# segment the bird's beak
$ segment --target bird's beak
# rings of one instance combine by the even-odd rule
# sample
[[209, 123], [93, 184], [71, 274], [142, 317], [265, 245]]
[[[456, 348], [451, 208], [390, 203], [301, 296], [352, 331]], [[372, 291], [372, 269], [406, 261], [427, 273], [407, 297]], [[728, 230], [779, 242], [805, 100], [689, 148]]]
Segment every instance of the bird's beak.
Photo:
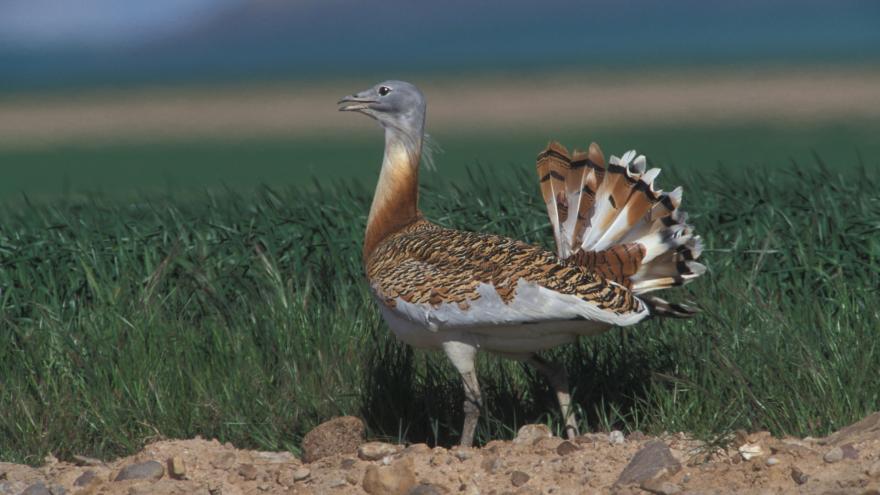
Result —
[[341, 111], [362, 111], [369, 108], [369, 105], [377, 101], [368, 97], [355, 94], [344, 97], [337, 102], [340, 106], [338, 110]]

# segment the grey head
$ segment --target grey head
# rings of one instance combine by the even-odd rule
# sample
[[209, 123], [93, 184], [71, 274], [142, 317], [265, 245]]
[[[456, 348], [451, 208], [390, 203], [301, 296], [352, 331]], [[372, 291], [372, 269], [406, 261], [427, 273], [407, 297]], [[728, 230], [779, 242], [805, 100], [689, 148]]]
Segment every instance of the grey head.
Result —
[[421, 133], [424, 127], [426, 104], [425, 98], [419, 89], [412, 84], [404, 81], [388, 80], [377, 84], [368, 89], [343, 98], [339, 101], [339, 111], [355, 111], [371, 117], [378, 121], [385, 129], [396, 129], [409, 134]]

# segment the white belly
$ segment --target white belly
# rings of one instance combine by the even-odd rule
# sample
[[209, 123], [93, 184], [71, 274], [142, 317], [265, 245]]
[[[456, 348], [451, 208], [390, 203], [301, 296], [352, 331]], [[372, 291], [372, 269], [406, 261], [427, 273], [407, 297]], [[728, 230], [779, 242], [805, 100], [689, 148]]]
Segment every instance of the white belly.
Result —
[[410, 319], [400, 312], [379, 302], [381, 315], [399, 340], [416, 348], [440, 349], [443, 343], [449, 341], [460, 341], [469, 343], [482, 350], [500, 354], [525, 355], [574, 342], [581, 336], [597, 335], [611, 328], [610, 324], [580, 320], [566, 320], [535, 323], [505, 323], [489, 325], [457, 326], [432, 325]]
[[640, 311], [621, 314], [614, 313], [571, 295], [562, 294], [520, 279], [513, 300], [503, 301], [491, 284], [480, 284], [477, 290], [479, 297], [462, 306], [454, 303], [430, 304], [408, 302], [397, 298], [393, 307], [389, 307], [374, 293], [384, 319], [400, 340], [412, 346], [422, 348], [439, 348], [447, 341], [463, 341], [491, 352], [507, 354], [532, 353], [575, 341], [579, 337], [599, 334], [614, 326], [625, 326], [634, 324], [649, 316], [648, 308], [643, 305]]

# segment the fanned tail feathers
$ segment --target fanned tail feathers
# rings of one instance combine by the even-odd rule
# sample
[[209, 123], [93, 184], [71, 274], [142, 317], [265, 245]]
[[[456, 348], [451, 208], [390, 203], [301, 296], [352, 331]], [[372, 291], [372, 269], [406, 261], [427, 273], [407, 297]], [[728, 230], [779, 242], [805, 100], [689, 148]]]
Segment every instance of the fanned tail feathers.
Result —
[[[620, 158], [612, 156], [607, 165], [601, 150], [594, 142], [587, 151], [570, 153], [558, 142], [551, 142], [538, 157], [537, 168], [541, 189], [555, 237], [558, 257], [585, 266], [605, 277], [628, 287], [637, 294], [684, 284], [705, 273], [705, 266], [697, 262], [702, 248], [701, 240], [686, 222], [688, 216], [679, 209], [682, 197], [681, 187], [669, 193], [654, 189], [654, 182], [661, 169], [646, 170], [646, 158], [631, 150]], [[669, 303], [657, 297], [641, 297], [659, 316], [690, 317], [696, 310], [684, 305]]]

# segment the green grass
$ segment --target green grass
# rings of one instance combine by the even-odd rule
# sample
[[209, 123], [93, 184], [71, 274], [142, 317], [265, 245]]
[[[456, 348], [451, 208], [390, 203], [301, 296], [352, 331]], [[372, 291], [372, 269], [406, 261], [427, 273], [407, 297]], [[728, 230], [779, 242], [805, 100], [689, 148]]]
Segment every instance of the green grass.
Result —
[[[306, 187], [260, 187], [251, 191], [74, 196], [43, 201], [7, 200], [0, 213], [0, 460], [36, 463], [49, 451], [62, 458], [75, 454], [109, 457], [137, 450], [146, 441], [163, 437], [216, 437], [243, 447], [297, 450], [303, 434], [320, 422], [341, 413], [364, 416], [373, 437], [446, 444], [454, 441], [461, 424], [462, 391], [457, 375], [441, 354], [412, 351], [394, 341], [370, 300], [360, 266], [360, 245], [372, 183], [324, 181]], [[812, 162], [797, 166], [774, 160], [772, 167], [738, 165], [737, 154], [727, 154], [726, 167], [666, 167], [661, 186], [685, 185], [685, 207], [706, 243], [707, 276], [668, 297], [696, 300], [705, 311], [693, 320], [655, 320], [551, 352], [569, 371], [584, 430], [616, 428], [653, 432], [685, 430], [711, 439], [737, 428], [768, 429], [777, 434], [821, 435], [880, 408], [877, 289], [880, 285], [880, 169], [876, 162], [831, 168]], [[430, 186], [423, 191], [423, 208], [431, 218], [449, 226], [501, 233], [548, 246], [551, 238], [531, 167], [472, 168], [468, 179]], [[487, 406], [478, 430], [478, 441], [510, 436], [521, 423], [544, 422], [559, 427], [554, 397], [540, 376], [519, 364], [484, 355], [478, 366]]]
[[[223, 190], [228, 187], [245, 192], [263, 183], [303, 185], [311, 183], [312, 179], [354, 179], [375, 182], [384, 144], [378, 127], [367, 134], [288, 139], [270, 138], [223, 142], [215, 141], [193, 141], [100, 145], [75, 145], [28, 149], [0, 148], [0, 200], [22, 196], [50, 198], [81, 193], [99, 193], [123, 196], [138, 192], [177, 194], [193, 189]], [[436, 159], [440, 173], [429, 176], [430, 181], [467, 179], [467, 168], [482, 162], [502, 166], [532, 166], [536, 155], [550, 139], [558, 139], [570, 146], [585, 147], [591, 139], [599, 142], [608, 154], [620, 154], [635, 146], [662, 167], [707, 168], [721, 163], [727, 166], [774, 167], [787, 164], [791, 159], [808, 163], [814, 150], [835, 165], [856, 163], [860, 157], [880, 157], [880, 122], [843, 122], [810, 127], [779, 127], [756, 125], [709, 125], [701, 127], [662, 127], [568, 130], [561, 132], [521, 131], [514, 133], [439, 134], [435, 136], [444, 150]]]

